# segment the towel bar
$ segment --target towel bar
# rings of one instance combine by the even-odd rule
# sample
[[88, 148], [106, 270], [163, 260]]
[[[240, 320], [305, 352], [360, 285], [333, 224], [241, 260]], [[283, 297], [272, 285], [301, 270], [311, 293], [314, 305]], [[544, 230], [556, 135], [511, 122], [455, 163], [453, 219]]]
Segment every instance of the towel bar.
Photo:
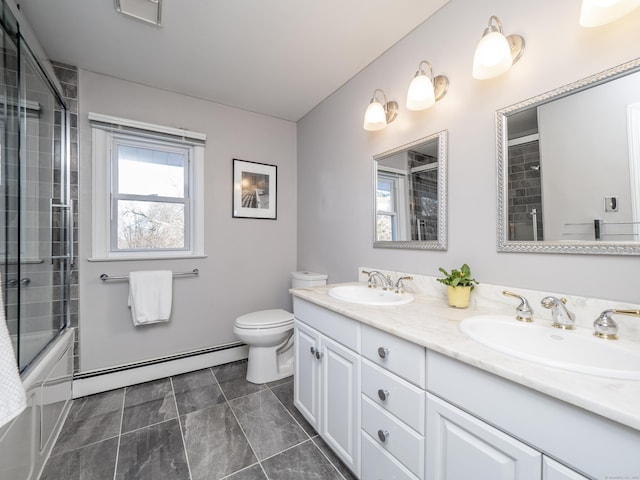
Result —
[[[102, 273], [99, 277], [101, 281], [114, 280], [128, 280], [128, 275], [112, 276], [107, 275], [109, 274]], [[199, 275], [199, 271], [196, 267], [190, 272], [174, 272], [172, 277], [196, 275]]]

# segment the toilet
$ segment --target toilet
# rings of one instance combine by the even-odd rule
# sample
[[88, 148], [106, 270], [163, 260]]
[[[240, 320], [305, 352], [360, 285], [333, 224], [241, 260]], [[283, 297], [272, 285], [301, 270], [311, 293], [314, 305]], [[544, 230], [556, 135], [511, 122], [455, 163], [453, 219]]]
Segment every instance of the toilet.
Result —
[[[292, 375], [294, 358], [293, 343], [293, 330], [294, 316], [291, 312], [281, 309], [271, 309], [248, 313], [237, 318], [234, 327], [234, 333], [243, 342], [249, 346], [247, 374], [246, 378], [249, 382], [259, 384], [270, 382]], [[291, 288], [305, 288], [326, 285], [328, 275], [304, 271], [291, 272]]]

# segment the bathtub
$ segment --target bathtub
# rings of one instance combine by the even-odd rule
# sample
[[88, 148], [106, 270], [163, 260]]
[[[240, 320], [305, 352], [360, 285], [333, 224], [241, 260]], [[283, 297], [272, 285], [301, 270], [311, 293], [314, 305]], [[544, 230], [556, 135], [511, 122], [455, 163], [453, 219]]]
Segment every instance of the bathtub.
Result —
[[[38, 478], [65, 420], [71, 405], [73, 364], [73, 344], [75, 329], [69, 328], [61, 332], [32, 363], [22, 375], [22, 379], [27, 395], [27, 408], [17, 418], [0, 428], [0, 478], [15, 480], [34, 480]], [[34, 347], [39, 344], [39, 339], [32, 338]]]
[[[21, 364], [23, 364], [31, 359], [35, 359], [36, 356], [47, 347], [48, 343], [57, 335], [57, 332], [49, 330], [50, 331], [45, 331], [29, 333], [20, 333], [21, 349], [20, 355], [22, 359]], [[14, 351], [17, 351], [18, 335], [10, 335]]]

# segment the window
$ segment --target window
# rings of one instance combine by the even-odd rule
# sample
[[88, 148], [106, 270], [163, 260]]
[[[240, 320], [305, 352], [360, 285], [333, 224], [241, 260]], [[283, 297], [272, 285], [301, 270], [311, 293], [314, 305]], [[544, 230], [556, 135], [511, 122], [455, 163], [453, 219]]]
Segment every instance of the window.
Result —
[[205, 135], [90, 113], [93, 134], [93, 167], [94, 171], [93, 212], [93, 245], [92, 260], [111, 259], [198, 256], [203, 256], [202, 172]]
[[397, 240], [397, 216], [398, 190], [399, 176], [383, 172], [378, 174], [376, 198], [377, 214], [377, 227], [376, 229], [378, 241], [390, 241]]
[[177, 147], [167, 144], [122, 138], [118, 135], [114, 139], [112, 167], [111, 222], [111, 251], [168, 250], [189, 250], [189, 159], [191, 155], [191, 147]]

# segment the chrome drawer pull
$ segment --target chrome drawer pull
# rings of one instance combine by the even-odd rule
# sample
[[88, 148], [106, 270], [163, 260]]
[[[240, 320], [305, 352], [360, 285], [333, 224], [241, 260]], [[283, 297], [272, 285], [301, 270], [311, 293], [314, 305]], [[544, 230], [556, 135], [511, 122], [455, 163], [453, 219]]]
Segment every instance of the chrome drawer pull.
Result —
[[390, 393], [388, 390], [379, 389], [378, 392], [378, 396], [381, 401], [385, 401], [389, 399]]
[[310, 352], [313, 357], [314, 354], [315, 356], [317, 352], [315, 348], [313, 347], [314, 346], [310, 347]]
[[384, 443], [388, 439], [390, 434], [389, 433], [387, 430], [378, 430], [378, 436], [380, 441]]
[[385, 359], [389, 354], [389, 350], [385, 347], [379, 347], [378, 350], [378, 354], [380, 358]]

